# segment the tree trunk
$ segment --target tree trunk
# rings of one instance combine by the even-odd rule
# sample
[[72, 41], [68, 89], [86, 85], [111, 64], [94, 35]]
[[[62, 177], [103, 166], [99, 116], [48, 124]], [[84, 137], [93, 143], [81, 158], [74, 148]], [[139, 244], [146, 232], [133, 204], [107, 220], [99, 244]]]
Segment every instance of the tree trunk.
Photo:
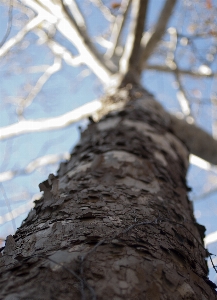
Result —
[[191, 202], [188, 200], [185, 176], [188, 165], [188, 150], [171, 132], [169, 116], [150, 94], [140, 88], [129, 85], [114, 96], [105, 98], [109, 105], [121, 102], [126, 102], [125, 108], [108, 114], [97, 123], [91, 122], [86, 131], [82, 133], [81, 140], [72, 153], [70, 161], [61, 165], [57, 177], [50, 174], [48, 180], [39, 185], [45, 195], [35, 203], [35, 207], [13, 237], [9, 235], [0, 262], [1, 282], [0, 299], [38, 299], [89, 299], [130, 299], [134, 300], [183, 299], [208, 300], [217, 299], [214, 284], [207, 279], [206, 251], [203, 246], [203, 227], [195, 223]]

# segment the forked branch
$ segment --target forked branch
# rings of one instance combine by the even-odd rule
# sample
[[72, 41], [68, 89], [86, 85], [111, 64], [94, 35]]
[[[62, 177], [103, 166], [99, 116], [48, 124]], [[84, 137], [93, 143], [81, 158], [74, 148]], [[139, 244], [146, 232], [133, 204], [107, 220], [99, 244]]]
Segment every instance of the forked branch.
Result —
[[124, 52], [120, 60], [120, 72], [124, 77], [129, 76], [135, 77], [139, 75], [139, 58], [141, 54], [141, 50], [140, 45], [143, 33], [147, 10], [148, 0], [133, 0], [132, 3], [131, 21], [130, 28], [127, 39], [125, 47]]

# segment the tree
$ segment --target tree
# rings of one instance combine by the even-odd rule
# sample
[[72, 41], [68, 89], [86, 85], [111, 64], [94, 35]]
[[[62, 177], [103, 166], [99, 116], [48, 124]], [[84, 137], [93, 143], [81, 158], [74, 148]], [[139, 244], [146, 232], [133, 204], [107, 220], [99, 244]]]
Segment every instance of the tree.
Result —
[[[195, 221], [191, 204], [187, 196], [186, 174], [189, 151], [216, 165], [216, 156], [217, 142], [207, 133], [192, 123], [193, 119], [185, 93], [180, 80], [180, 74], [187, 73], [193, 76], [208, 76], [204, 68], [198, 73], [191, 70], [181, 70], [174, 56], [177, 40], [177, 31], [171, 27], [169, 31], [171, 39], [170, 47], [171, 51], [167, 52], [167, 67], [154, 66], [165, 71], [172, 68], [179, 83], [179, 97], [186, 120], [181, 120], [167, 113], [151, 94], [141, 86], [141, 77], [151, 55], [165, 32], [168, 21], [176, 1], [166, 0], [152, 34], [143, 34], [146, 21], [148, 1], [136, 0], [113, 4], [114, 8], [120, 5], [120, 13], [115, 18], [101, 1], [95, 1], [106, 15], [114, 19], [110, 48], [104, 56], [94, 46], [85, 29], [85, 21], [74, 1], [69, 2], [53, 1], [42, 2], [25, 0], [23, 2], [34, 10], [37, 14], [14, 39], [14, 43], [20, 41], [27, 32], [40, 24], [46, 36], [46, 43], [60, 56], [74, 64], [84, 62], [101, 81], [105, 89], [105, 94], [101, 101], [92, 102], [98, 106], [81, 117], [91, 115], [89, 127], [81, 135], [81, 141], [75, 148], [68, 162], [61, 163], [57, 176], [50, 174], [47, 180], [40, 184], [40, 188], [44, 193], [43, 197], [35, 202], [35, 207], [13, 237], [8, 236], [1, 260], [1, 297], [8, 299], [119, 299], [200, 299], [216, 299], [215, 285], [207, 279], [207, 268], [205, 259], [208, 254], [203, 246], [204, 228]], [[44, 18], [77, 47], [78, 57], [72, 57], [66, 49], [56, 44], [43, 22]], [[118, 47], [122, 46], [120, 39], [128, 9], [131, 17], [129, 31], [122, 52], [118, 56]], [[30, 122], [22, 119], [17, 128], [21, 134], [29, 130]], [[2, 129], [2, 138], [15, 135], [14, 125]], [[52, 128], [53, 124], [51, 119], [35, 126], [35, 130]], [[12, 45], [6, 42], [2, 47], [2, 53], [6, 53]], [[22, 116], [23, 110], [30, 98], [19, 107], [18, 113]], [[72, 113], [69, 122], [66, 115], [65, 123], [72, 122]], [[80, 118], [76, 113], [73, 122]], [[211, 67], [209, 76], [214, 76]]]

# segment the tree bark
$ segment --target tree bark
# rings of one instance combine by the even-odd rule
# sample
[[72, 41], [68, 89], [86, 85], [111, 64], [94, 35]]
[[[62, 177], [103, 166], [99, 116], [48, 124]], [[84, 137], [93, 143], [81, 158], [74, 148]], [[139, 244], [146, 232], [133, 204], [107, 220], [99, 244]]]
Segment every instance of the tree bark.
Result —
[[217, 299], [215, 285], [207, 279], [206, 251], [203, 246], [204, 227], [195, 222], [192, 205], [187, 196], [188, 189], [185, 178], [188, 165], [188, 151], [184, 144], [172, 133], [170, 117], [151, 95], [142, 89], [128, 84], [127, 88], [122, 89], [115, 96], [104, 98], [108, 105], [122, 101], [126, 103], [125, 108], [109, 113], [97, 123], [91, 122], [88, 127], [82, 134], [80, 142], [73, 151], [69, 162], [61, 164], [57, 176], [49, 175], [48, 180], [40, 184], [40, 189], [44, 191], [43, 197], [35, 203], [35, 207], [13, 237], [9, 235], [0, 262], [0, 299], [38, 299], [106, 299], [130, 299], [134, 300], [183, 299], [207, 300]]

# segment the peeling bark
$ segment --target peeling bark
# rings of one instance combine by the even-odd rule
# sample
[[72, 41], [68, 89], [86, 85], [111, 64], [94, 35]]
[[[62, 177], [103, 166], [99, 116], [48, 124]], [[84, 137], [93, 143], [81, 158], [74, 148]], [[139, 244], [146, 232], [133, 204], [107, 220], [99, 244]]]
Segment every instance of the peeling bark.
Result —
[[193, 216], [192, 205], [188, 198], [185, 177], [188, 164], [188, 151], [184, 144], [172, 133], [170, 117], [151, 95], [143, 90], [133, 87], [123, 100], [118, 94], [109, 100], [115, 102], [122, 101], [127, 102], [125, 108], [109, 113], [97, 123], [92, 122], [82, 134], [80, 142], [73, 151], [69, 162], [61, 164], [57, 177], [50, 174], [48, 180], [40, 184], [40, 189], [44, 191], [43, 197], [35, 202], [35, 207], [13, 237], [9, 235], [0, 262], [0, 299], [67, 299], [134, 299], [178, 299], [212, 300], [217, 298], [213, 283], [207, 279], [206, 251], [203, 246], [203, 227], [197, 224]]

